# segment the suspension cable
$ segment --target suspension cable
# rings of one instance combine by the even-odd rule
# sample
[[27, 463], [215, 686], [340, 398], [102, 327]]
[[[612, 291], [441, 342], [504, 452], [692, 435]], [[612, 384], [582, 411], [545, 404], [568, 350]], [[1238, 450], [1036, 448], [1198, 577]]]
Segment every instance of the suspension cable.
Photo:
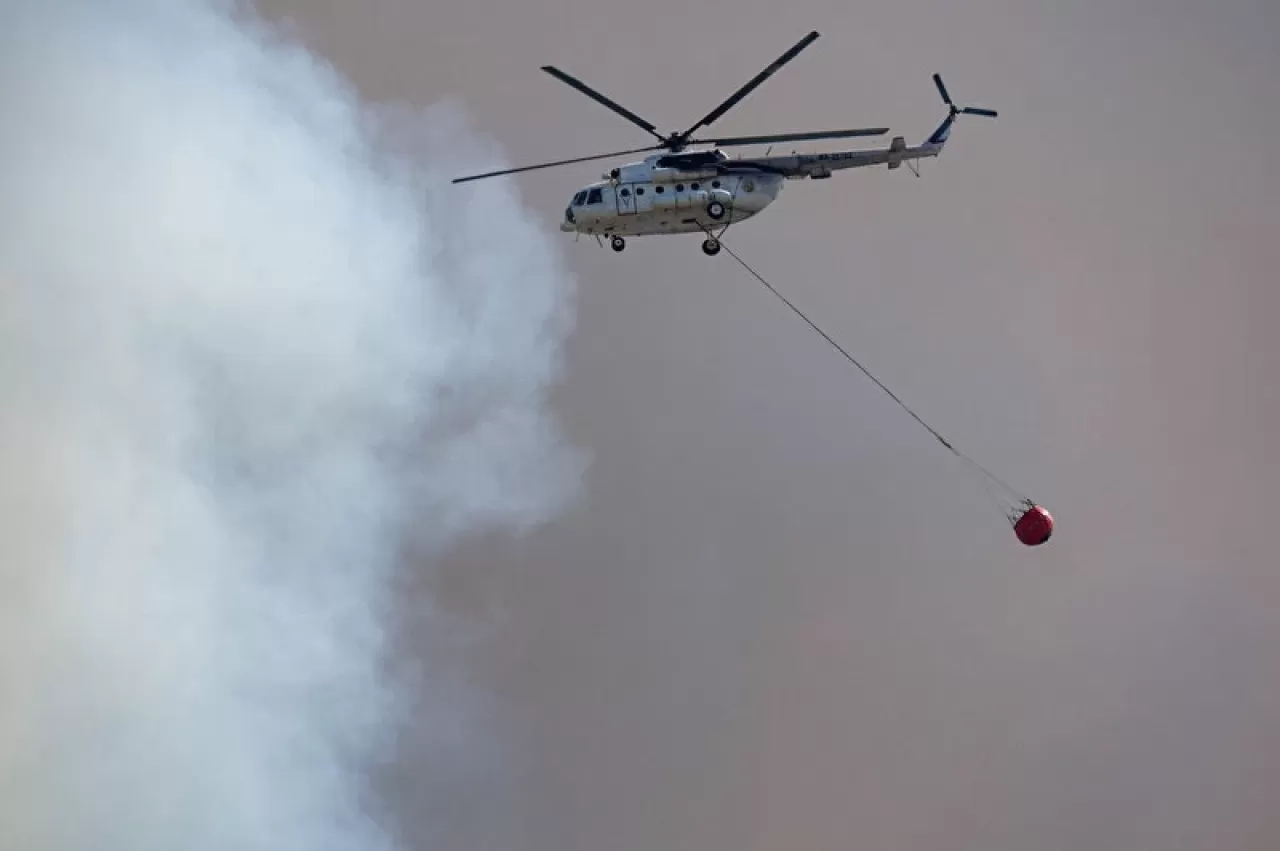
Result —
[[961, 460], [967, 462], [992, 481], [1014, 495], [1020, 503], [1031, 504], [1029, 500], [1018, 491], [1004, 482], [957, 448], [938, 431], [916, 413], [886, 385], [877, 378], [842, 346], [821, 328], [749, 264], [738, 255], [726, 244], [704, 228], [709, 238], [715, 239], [725, 251], [770, 292], [788, 307], [845, 358], [880, 388], [943, 446]]

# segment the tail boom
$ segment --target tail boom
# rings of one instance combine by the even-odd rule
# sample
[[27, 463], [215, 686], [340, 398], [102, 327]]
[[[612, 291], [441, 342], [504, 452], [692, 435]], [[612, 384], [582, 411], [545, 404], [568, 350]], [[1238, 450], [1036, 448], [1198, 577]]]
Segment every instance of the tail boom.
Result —
[[878, 165], [885, 165], [891, 169], [899, 168], [903, 161], [910, 161], [923, 157], [936, 156], [940, 146], [907, 147], [903, 137], [895, 137], [889, 147], [870, 150], [833, 152], [813, 154], [797, 154], [737, 160], [725, 164], [720, 168], [725, 172], [754, 171], [778, 174], [790, 179], [822, 179], [831, 177], [834, 172], [854, 168]]
[[754, 172], [781, 175], [789, 179], [822, 179], [831, 177], [835, 171], [875, 165], [884, 165], [891, 170], [899, 168], [903, 162], [912, 163], [928, 157], [938, 157], [947, 143], [957, 117], [963, 114], [996, 117], [996, 111], [975, 107], [959, 107], [954, 104], [939, 75], [935, 74], [933, 79], [948, 109], [946, 117], [921, 145], [908, 147], [903, 136], [894, 137], [889, 147], [862, 151], [843, 151], [815, 154], [797, 154], [728, 161], [717, 167], [725, 173], [740, 172]]

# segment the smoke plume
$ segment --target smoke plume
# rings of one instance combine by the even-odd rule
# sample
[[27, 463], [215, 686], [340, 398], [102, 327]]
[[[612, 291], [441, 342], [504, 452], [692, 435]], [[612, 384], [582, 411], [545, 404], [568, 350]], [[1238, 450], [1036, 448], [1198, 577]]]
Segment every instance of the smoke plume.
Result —
[[441, 691], [415, 696], [386, 677], [393, 580], [409, 534], [416, 552], [429, 552], [492, 523], [521, 527], [546, 519], [572, 494], [579, 465], [542, 407], [571, 318], [570, 280], [544, 230], [501, 182], [452, 192], [447, 176], [497, 164], [500, 155], [446, 105], [420, 114], [366, 108], [329, 68], [240, 9], [204, 0], [47, 0], [39, 4], [4, 1], [0, 35], [0, 500], [0, 849], [367, 851], [397, 847], [368, 793], [366, 764], [387, 757], [413, 697], [437, 702], [426, 715], [466, 712]]

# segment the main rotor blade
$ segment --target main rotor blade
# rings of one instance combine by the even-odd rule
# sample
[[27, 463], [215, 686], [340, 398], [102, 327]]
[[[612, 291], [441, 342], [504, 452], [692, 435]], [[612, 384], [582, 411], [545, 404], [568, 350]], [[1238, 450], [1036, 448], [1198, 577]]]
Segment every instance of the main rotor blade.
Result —
[[602, 94], [596, 91], [579, 80], [553, 66], [542, 66], [542, 70], [584, 94], [635, 124], [639, 126], [660, 140], [664, 139], [657, 131], [654, 125]]
[[933, 79], [938, 90], [944, 102], [949, 106], [954, 105], [941, 79], [940, 74], [936, 73], [933, 75]]
[[961, 113], [987, 116], [992, 117], [997, 117], [998, 113], [993, 110], [974, 107], [967, 107], [960, 110]]
[[663, 146], [660, 145], [646, 147], [595, 155], [580, 157], [513, 168], [456, 178], [450, 181], [455, 184], [511, 174], [596, 160], [622, 156], [656, 150]]
[[818, 131], [769, 135], [728, 137], [712, 140], [699, 140], [694, 144], [708, 144], [722, 147], [758, 144], [768, 144], [789, 141], [878, 136], [886, 134], [889, 128], [864, 128], [857, 129]]
[[716, 108], [695, 124], [681, 134], [683, 138], [688, 139], [694, 131], [717, 120], [769, 77], [794, 58], [820, 35], [816, 30], [811, 32]]

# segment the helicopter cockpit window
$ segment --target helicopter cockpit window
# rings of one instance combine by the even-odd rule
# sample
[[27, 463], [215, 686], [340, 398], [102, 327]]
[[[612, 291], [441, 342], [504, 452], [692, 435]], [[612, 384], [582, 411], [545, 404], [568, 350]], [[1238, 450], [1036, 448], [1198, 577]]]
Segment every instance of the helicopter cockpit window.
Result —
[[582, 206], [585, 202], [588, 192], [585, 190], [581, 190], [573, 197], [572, 202], [573, 206]]
[[598, 204], [602, 203], [602, 194], [600, 188], [596, 187], [589, 190], [586, 203], [589, 205]]

